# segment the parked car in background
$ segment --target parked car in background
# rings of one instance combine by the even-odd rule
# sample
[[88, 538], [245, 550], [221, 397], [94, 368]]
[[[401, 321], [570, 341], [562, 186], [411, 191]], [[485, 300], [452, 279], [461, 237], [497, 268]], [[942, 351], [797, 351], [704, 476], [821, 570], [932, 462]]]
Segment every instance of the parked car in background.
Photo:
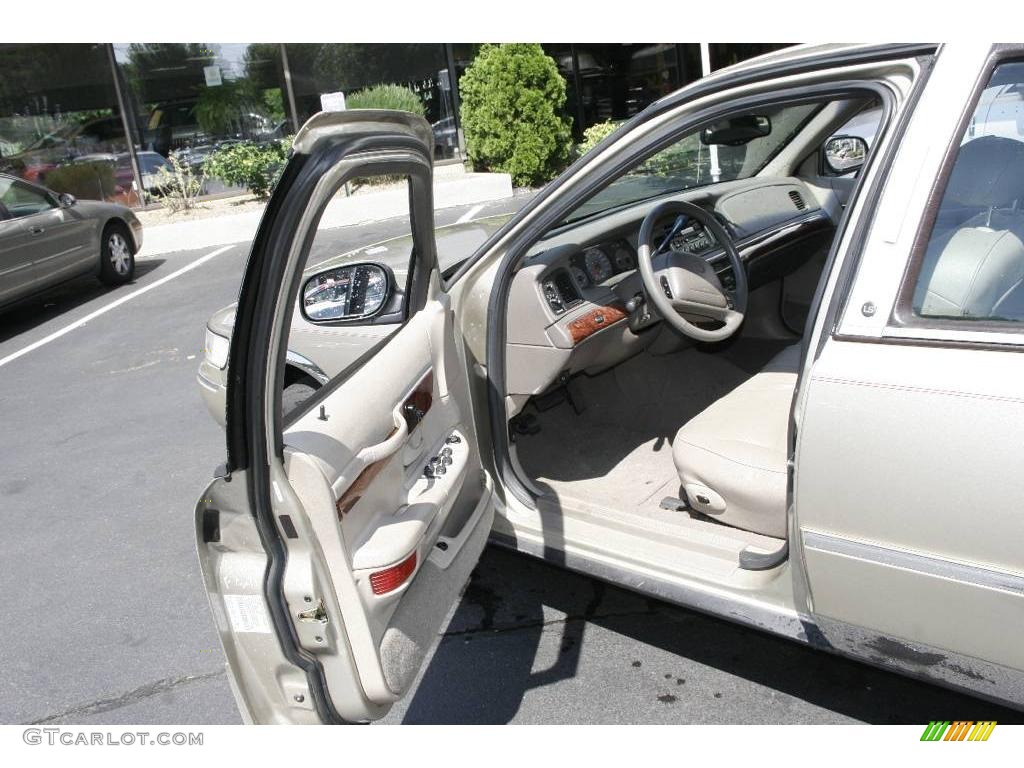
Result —
[[129, 208], [118, 204], [75, 199], [71, 194], [60, 194], [10, 175], [0, 174], [0, 306], [16, 301], [36, 292], [80, 275], [93, 274], [106, 284], [115, 285], [131, 281], [135, 268], [135, 255], [143, 243], [142, 223]]
[[[125, 189], [133, 187], [134, 175], [129, 152], [114, 154], [109, 153], [84, 155], [76, 158], [72, 162], [76, 165], [104, 164], [110, 166], [114, 180], [119, 187]], [[156, 191], [159, 187], [159, 170], [164, 169], [170, 170], [171, 166], [167, 159], [155, 151], [143, 150], [136, 153], [143, 188], [148, 191]]]

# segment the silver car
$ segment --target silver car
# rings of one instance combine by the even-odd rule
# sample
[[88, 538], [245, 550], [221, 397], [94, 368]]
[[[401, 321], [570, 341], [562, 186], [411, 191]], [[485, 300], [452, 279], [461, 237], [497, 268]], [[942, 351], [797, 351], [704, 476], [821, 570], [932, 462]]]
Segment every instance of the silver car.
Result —
[[12, 176], [0, 173], [0, 307], [80, 275], [93, 274], [106, 284], [115, 285], [129, 282], [135, 275], [135, 255], [143, 243], [142, 224], [130, 209], [118, 204], [96, 201], [80, 201], [68, 194], [61, 194]]

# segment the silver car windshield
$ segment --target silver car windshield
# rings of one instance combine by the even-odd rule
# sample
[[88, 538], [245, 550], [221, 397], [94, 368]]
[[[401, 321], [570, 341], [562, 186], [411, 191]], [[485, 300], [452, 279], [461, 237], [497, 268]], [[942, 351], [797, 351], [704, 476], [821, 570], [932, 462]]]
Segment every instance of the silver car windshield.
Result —
[[721, 182], [747, 178], [756, 174], [793, 139], [822, 105], [814, 103], [765, 108], [757, 111], [770, 119], [770, 133], [737, 146], [721, 145], [707, 146], [700, 141], [700, 129], [687, 134], [671, 145], [636, 165], [572, 212], [563, 222], [570, 223], [610, 210], [659, 196]]

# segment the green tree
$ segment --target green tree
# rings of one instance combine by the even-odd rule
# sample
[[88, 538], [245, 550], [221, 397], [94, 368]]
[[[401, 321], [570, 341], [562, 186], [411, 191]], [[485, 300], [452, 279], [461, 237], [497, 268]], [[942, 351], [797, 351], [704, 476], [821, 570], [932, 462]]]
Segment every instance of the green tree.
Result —
[[553, 59], [544, 52], [539, 44], [517, 44], [485, 45], [460, 80], [461, 118], [469, 157], [475, 168], [511, 173], [516, 185], [530, 185], [547, 182], [563, 169], [569, 158], [571, 143], [571, 120], [564, 115], [566, 84]]

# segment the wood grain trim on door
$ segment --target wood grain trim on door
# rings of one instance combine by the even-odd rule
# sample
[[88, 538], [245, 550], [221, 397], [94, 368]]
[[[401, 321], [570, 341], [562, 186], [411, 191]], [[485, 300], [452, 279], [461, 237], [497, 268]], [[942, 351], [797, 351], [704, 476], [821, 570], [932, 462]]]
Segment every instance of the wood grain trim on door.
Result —
[[574, 344], [578, 344], [599, 331], [624, 319], [628, 316], [624, 306], [620, 304], [610, 304], [592, 309], [585, 314], [571, 321], [568, 325], [569, 333]]
[[[408, 425], [410, 435], [429, 410], [433, 402], [433, 369], [426, 372], [414, 389], [402, 404], [402, 413]], [[337, 500], [336, 505], [339, 520], [353, 508], [376, 478], [395, 454], [366, 466]], [[394, 427], [385, 439], [391, 438], [397, 431]]]
[[403, 404], [402, 413], [406, 420], [410, 435], [429, 410], [433, 402], [433, 370], [429, 369], [423, 376]]

